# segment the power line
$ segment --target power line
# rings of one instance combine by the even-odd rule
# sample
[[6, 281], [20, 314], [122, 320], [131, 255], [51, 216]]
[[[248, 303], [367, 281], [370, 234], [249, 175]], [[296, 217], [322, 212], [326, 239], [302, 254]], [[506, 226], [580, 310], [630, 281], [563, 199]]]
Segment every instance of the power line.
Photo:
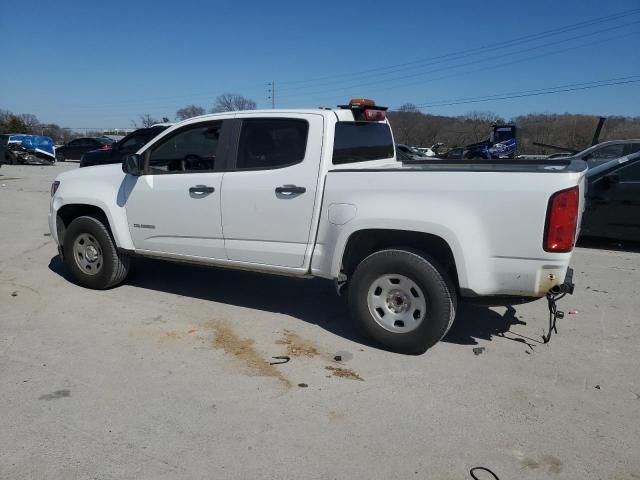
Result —
[[498, 100], [503, 100], [552, 94], [585, 90], [610, 86], [640, 83], [640, 75], [628, 76], [587, 82], [568, 84], [551, 87], [498, 94], [494, 94], [475, 97], [466, 97], [455, 99], [436, 101], [417, 104], [416, 107], [421, 108], [431, 108], [483, 102]]
[[[366, 82], [353, 84], [336, 88], [324, 89], [315, 91], [281, 95], [281, 98], [289, 98], [312, 95], [320, 93], [349, 90], [355, 88], [392, 82], [429, 75], [438, 72], [457, 68], [503, 58], [509, 55], [513, 55], [513, 52], [509, 53], [504, 53], [500, 55], [472, 60], [467, 62], [450, 65], [422, 72], [419, 72], [387, 79], [379, 79]], [[587, 33], [572, 37], [526, 48], [518, 51], [517, 53], [521, 53], [539, 50], [539, 49], [557, 45], [570, 41], [601, 34], [606, 32], [640, 24], [640, 20]], [[550, 52], [551, 55], [557, 52]]]
[[[426, 62], [439, 61], [434, 63], [440, 63], [446, 59], [452, 60], [469, 56], [479, 52], [483, 52], [510, 47], [548, 37], [562, 34], [588, 27], [589, 26], [607, 22], [620, 18], [628, 17], [640, 13], [640, 9], [631, 9], [606, 16], [593, 18], [588, 20], [540, 32], [519, 37], [506, 41], [495, 42], [471, 49], [457, 51], [446, 54], [428, 57], [398, 64], [378, 67], [373, 67], [363, 70], [350, 73], [336, 74], [310, 79], [297, 80], [281, 82], [281, 84], [289, 84], [312, 83], [335, 78], [341, 78], [357, 76], [371, 76], [372, 72], [393, 69], [398, 69], [402, 70], [402, 67], [417, 68], [408, 66], [419, 64]], [[303, 87], [289, 87], [292, 88], [305, 88]]]
[[[450, 78], [468, 75], [474, 73], [500, 68], [554, 55], [565, 53], [570, 51], [595, 45], [600, 45], [607, 42], [631, 36], [637, 36], [640, 32], [633, 32], [602, 39], [588, 43], [544, 53], [537, 55], [495, 64], [487, 65], [482, 67], [449, 74], [427, 79], [403, 83], [395, 85], [394, 88], [404, 87], [414, 85], [420, 85]], [[388, 87], [376, 87], [378, 88], [368, 89], [369, 93], [383, 90], [388, 91]], [[338, 96], [330, 98], [329, 104], [333, 101], [338, 101]], [[289, 103], [285, 99], [285, 103]]]
[[[332, 75], [303, 80], [296, 80], [278, 83], [283, 84], [292, 84], [304, 82], [319, 82], [325, 79], [332, 78], [359, 76], [365, 75], [369, 77], [376, 72], [413, 65], [413, 69], [426, 66], [417, 64], [436, 60], [435, 64], [461, 59], [473, 55], [478, 52], [488, 52], [492, 50], [507, 48], [546, 37], [558, 35], [588, 27], [597, 24], [609, 22], [622, 17], [628, 17], [640, 13], [640, 8], [637, 8], [612, 14], [602, 17], [598, 17], [572, 24], [520, 37], [507, 41], [493, 43], [467, 50], [454, 52], [389, 66], [373, 67], [362, 71], [344, 74]], [[122, 105], [130, 105], [154, 107], [160, 102], [175, 100], [175, 106], [182, 99], [194, 101], [197, 96], [212, 95], [212, 92], [201, 91], [184, 95], [159, 97], [146, 101], [127, 100], [84, 106], [66, 107], [67, 109], [78, 110], [98, 108]], [[387, 75], [401, 70], [393, 70], [378, 75]], [[310, 92], [302, 95], [314, 94], [323, 92]], [[278, 92], [285, 91], [281, 87]], [[352, 88], [360, 85], [345, 87]], [[278, 98], [285, 98], [281, 94]], [[301, 87], [289, 87], [297, 89]], [[319, 84], [314, 87], [323, 85]]]

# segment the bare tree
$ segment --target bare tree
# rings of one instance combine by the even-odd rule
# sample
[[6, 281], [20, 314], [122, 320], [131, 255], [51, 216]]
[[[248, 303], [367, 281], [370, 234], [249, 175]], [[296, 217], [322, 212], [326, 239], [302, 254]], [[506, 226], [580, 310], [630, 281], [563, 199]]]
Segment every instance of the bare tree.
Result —
[[198, 116], [205, 114], [205, 110], [203, 107], [193, 104], [191, 104], [177, 110], [175, 116], [176, 120], [186, 120], [186, 119]]
[[402, 105], [398, 108], [399, 113], [400, 112], [411, 113], [421, 113], [420, 111], [416, 105], [412, 103], [406, 103]]
[[248, 110], [255, 110], [257, 106], [256, 102], [241, 95], [230, 93], [224, 93], [216, 98], [213, 108], [211, 110], [212, 113], [229, 111]]
[[146, 128], [150, 127], [155, 124], [160, 123], [160, 121], [154, 118], [149, 114], [148, 113], [139, 116], [139, 123], [132, 119], [132, 123], [135, 128]]
[[36, 116], [36, 115], [28, 113], [23, 113], [18, 115], [18, 116], [26, 126], [29, 132], [36, 133], [36, 128], [41, 124]]

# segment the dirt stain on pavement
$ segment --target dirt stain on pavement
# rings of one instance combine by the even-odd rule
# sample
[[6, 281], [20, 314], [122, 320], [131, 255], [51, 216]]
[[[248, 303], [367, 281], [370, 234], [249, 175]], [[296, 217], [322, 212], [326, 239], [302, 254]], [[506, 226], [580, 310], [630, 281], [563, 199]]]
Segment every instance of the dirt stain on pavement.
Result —
[[172, 343], [176, 342], [180, 340], [180, 336], [178, 332], [174, 331], [165, 331], [160, 334], [160, 339], [159, 341], [164, 344]]
[[351, 370], [352, 369], [330, 366], [326, 366], [325, 369], [331, 371], [335, 377], [345, 378], [353, 380], [364, 381], [364, 379], [358, 375], [355, 371]]
[[38, 399], [39, 400], [49, 401], [63, 398], [70, 397], [70, 390], [65, 389], [63, 390], [58, 390], [52, 393], [40, 396]]
[[349, 418], [349, 416], [347, 412], [346, 412], [329, 411], [327, 415], [328, 417], [329, 422], [332, 423], [343, 421]]
[[285, 331], [283, 337], [274, 343], [287, 346], [287, 355], [291, 357], [306, 357], [311, 358], [320, 355], [320, 353], [316, 345], [311, 342], [304, 339], [293, 332]]
[[523, 468], [533, 469], [544, 468], [546, 467], [547, 473], [552, 474], [557, 474], [561, 472], [563, 464], [558, 458], [552, 455], [541, 455], [538, 460], [528, 457], [524, 457], [520, 460]]
[[276, 378], [286, 386], [291, 388], [291, 384], [287, 378], [283, 376], [281, 372], [267, 361], [264, 360], [262, 356], [254, 347], [254, 340], [240, 338], [232, 329], [231, 325], [224, 321], [209, 322], [207, 326], [211, 328], [215, 334], [212, 344], [214, 348], [222, 350], [226, 353], [233, 356], [237, 361], [243, 365], [247, 374], [253, 376], [259, 376], [272, 377]]

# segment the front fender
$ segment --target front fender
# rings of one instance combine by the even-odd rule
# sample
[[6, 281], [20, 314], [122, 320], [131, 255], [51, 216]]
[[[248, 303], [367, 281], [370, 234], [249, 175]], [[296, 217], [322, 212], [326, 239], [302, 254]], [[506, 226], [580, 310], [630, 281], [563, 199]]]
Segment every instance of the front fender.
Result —
[[59, 187], [51, 202], [50, 211], [52, 225], [55, 227], [58, 211], [63, 207], [69, 205], [84, 205], [98, 208], [103, 212], [107, 219], [117, 247], [124, 249], [133, 250], [134, 246], [129, 229], [125, 205], [127, 201], [122, 201], [130, 182], [123, 173], [119, 165], [107, 165], [80, 169], [61, 174], [57, 179], [60, 183]]

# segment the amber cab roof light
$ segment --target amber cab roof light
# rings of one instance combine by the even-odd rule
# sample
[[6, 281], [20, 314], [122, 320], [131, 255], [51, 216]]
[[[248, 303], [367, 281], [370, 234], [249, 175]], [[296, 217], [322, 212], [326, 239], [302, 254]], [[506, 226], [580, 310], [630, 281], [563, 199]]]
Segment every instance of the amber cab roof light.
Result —
[[363, 110], [371, 109], [375, 110], [386, 111], [388, 107], [377, 106], [374, 100], [370, 99], [362, 98], [354, 98], [349, 101], [349, 104], [345, 105], [338, 105], [338, 107], [342, 109]]
[[385, 111], [387, 110], [387, 107], [376, 106], [375, 101], [363, 98], [352, 98], [348, 105], [339, 105], [338, 107], [342, 109], [348, 109], [352, 111], [356, 121], [384, 121], [386, 117]]

